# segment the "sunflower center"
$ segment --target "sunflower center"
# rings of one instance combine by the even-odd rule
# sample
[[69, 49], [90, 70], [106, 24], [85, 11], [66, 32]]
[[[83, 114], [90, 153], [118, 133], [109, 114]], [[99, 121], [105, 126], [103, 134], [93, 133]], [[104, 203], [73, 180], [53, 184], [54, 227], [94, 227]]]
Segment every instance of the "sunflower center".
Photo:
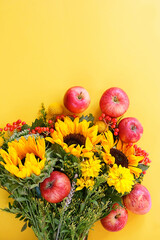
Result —
[[115, 163], [119, 166], [120, 164], [123, 168], [124, 167], [128, 168], [128, 160], [124, 153], [116, 149], [112, 148], [110, 149], [110, 153], [115, 159]]
[[83, 135], [79, 134], [70, 134], [64, 137], [64, 142], [69, 146], [73, 144], [80, 145], [80, 146], [85, 145], [85, 141], [86, 139]]

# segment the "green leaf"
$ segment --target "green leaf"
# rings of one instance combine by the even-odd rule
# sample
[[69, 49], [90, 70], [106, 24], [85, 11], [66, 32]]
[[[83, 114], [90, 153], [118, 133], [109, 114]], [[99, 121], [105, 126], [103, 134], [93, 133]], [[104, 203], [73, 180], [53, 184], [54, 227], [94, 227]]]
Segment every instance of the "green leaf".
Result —
[[90, 114], [85, 116], [83, 115], [80, 117], [79, 122], [83, 122], [81, 121], [85, 120], [88, 122], [91, 121], [93, 124], [94, 118], [93, 116], [90, 112]]
[[55, 218], [54, 221], [57, 225], [59, 224], [59, 220]]
[[81, 203], [80, 208], [80, 212], [84, 212], [83, 211], [85, 207], [85, 203], [83, 203], [85, 202]]
[[27, 201], [27, 199], [23, 197], [19, 197], [15, 199], [16, 201], [20, 202]]
[[139, 167], [142, 171], [142, 172], [147, 170], [147, 169], [150, 167], [144, 164], [138, 164], [138, 169]]
[[21, 232], [25, 231], [27, 227], [27, 221], [23, 226], [21, 230]]
[[14, 217], [17, 218], [21, 217], [21, 213], [19, 213]]
[[40, 183], [35, 183], [37, 184], [32, 184], [30, 187], [30, 189], [32, 189], [40, 185], [38, 184]]
[[52, 150], [54, 151], [55, 155], [59, 157], [59, 158], [63, 158], [66, 154], [66, 153], [60, 145], [56, 143], [55, 142], [52, 146]]
[[31, 127], [27, 124], [25, 124], [21, 127], [21, 131], [23, 131], [30, 128]]
[[40, 127], [44, 126], [44, 122], [42, 118], [38, 119], [34, 119], [36, 120], [32, 123], [31, 130], [34, 129], [36, 129], [34, 128], [39, 126]]
[[8, 205], [9, 203], [9, 209], [13, 208], [12, 207], [11, 203], [9, 201]]
[[98, 202], [95, 200], [92, 201], [94, 205], [98, 206]]

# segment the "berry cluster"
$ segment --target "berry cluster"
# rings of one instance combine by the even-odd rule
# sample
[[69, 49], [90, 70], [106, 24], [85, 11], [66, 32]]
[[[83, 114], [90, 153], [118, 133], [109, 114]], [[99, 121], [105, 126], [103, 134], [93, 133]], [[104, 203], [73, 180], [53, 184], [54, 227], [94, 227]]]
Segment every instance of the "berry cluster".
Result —
[[[144, 156], [143, 160], [142, 160], [139, 162], [145, 165], [149, 165], [147, 164], [151, 163], [151, 161], [148, 157], [149, 154], [144, 150], [143, 150], [139, 147], [136, 145], [134, 145], [135, 153], [136, 156]], [[143, 174], [147, 173], [145, 171], [144, 170]]]
[[46, 127], [42, 127], [38, 126], [33, 129], [28, 133], [30, 134], [36, 134], [36, 133], [48, 135], [49, 133], [53, 133], [54, 131], [54, 121], [50, 119], [49, 121], [48, 119], [48, 126]]
[[117, 127], [117, 120], [118, 122], [117, 118], [112, 118], [104, 113], [103, 112], [99, 118], [99, 120], [104, 122], [107, 126], [112, 128], [114, 132], [114, 135], [117, 136], [118, 136], [119, 129]]
[[7, 131], [13, 132], [15, 129], [21, 131], [21, 127], [27, 123], [19, 119], [17, 121], [12, 123], [13, 124], [7, 123], [3, 130], [1, 127], [0, 131], [4, 131], [2, 130]]
[[35, 127], [35, 129], [33, 129], [28, 133], [30, 134], [34, 134], [39, 133], [39, 134], [43, 133], [48, 134], [50, 131], [50, 133], [54, 131], [54, 129], [53, 128], [45, 127], [41, 127], [37, 126], [39, 127]]
[[[63, 120], [65, 116], [63, 114], [61, 115], [57, 115], [56, 118], [56, 122], [59, 118], [59, 120]], [[51, 119], [51, 121], [52, 121], [52, 120]]]

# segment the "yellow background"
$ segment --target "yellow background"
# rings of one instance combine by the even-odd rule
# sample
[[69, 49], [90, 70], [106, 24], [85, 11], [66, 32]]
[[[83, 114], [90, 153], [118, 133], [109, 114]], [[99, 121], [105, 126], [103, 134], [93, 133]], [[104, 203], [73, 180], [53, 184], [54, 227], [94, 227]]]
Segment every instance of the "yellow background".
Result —
[[[151, 193], [152, 201], [152, 210], [147, 214], [142, 216], [129, 213], [129, 218], [126, 226], [121, 232], [111, 233], [103, 229], [99, 222], [95, 224], [94, 231], [90, 231], [89, 240], [114, 240], [119, 239], [128, 240], [153, 239], [157, 240], [160, 236], [160, 160], [159, 156], [160, 148], [159, 134], [160, 130], [159, 122], [160, 114], [160, 0], [154, 0], [29, 0], [0, 0], [0, 126], [2, 127], [8, 122], [12, 122], [20, 118], [29, 123], [35, 118], [42, 101], [46, 106], [55, 101], [62, 102], [65, 91], [70, 87], [77, 85], [85, 87], [91, 95], [91, 103], [86, 113], [91, 112], [97, 115], [100, 114], [99, 100], [103, 92], [108, 88], [115, 86], [124, 89], [130, 98], [130, 106], [125, 116], [130, 116], [138, 118], [144, 127], [144, 133], [139, 145], [150, 153], [152, 161], [152, 166], [148, 171], [143, 183]], [[36, 240], [35, 236], [30, 229], [20, 234], [22, 223], [11, 215], [0, 211], [0, 240]], [[4, 191], [0, 190], [0, 207], [6, 207], [8, 202], [7, 195]]]

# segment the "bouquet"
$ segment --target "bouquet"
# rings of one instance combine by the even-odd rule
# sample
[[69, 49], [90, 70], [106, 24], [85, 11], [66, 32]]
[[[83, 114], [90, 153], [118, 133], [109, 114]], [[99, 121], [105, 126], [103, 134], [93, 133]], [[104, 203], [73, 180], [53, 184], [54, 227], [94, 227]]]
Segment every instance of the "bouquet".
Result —
[[[150, 160], [147, 152], [138, 147], [136, 143], [140, 138], [143, 132], [143, 128], [139, 121], [135, 118], [122, 118], [122, 115], [127, 111], [129, 104], [129, 100], [127, 95], [121, 88], [111, 88], [105, 91], [100, 100], [100, 106], [102, 113], [97, 120], [92, 114], [82, 115], [82, 113], [89, 105], [90, 101], [90, 97], [86, 89], [82, 87], [72, 87], [65, 93], [64, 100], [64, 107], [57, 103], [53, 103], [46, 109], [43, 104], [36, 119], [29, 125], [19, 119], [12, 124], [7, 123], [4, 129], [0, 128], [0, 187], [9, 193], [9, 207], [2, 210], [15, 214], [15, 217], [25, 222], [21, 230], [24, 231], [27, 227], [31, 227], [39, 240], [85, 240], [88, 236], [89, 230], [96, 221], [100, 220], [105, 229], [109, 231], [118, 231], [124, 227], [127, 221], [128, 212], [127, 209], [137, 214], [145, 214], [151, 209], [151, 201], [149, 192], [141, 183], [151, 161]], [[71, 112], [65, 114], [66, 108]]]

